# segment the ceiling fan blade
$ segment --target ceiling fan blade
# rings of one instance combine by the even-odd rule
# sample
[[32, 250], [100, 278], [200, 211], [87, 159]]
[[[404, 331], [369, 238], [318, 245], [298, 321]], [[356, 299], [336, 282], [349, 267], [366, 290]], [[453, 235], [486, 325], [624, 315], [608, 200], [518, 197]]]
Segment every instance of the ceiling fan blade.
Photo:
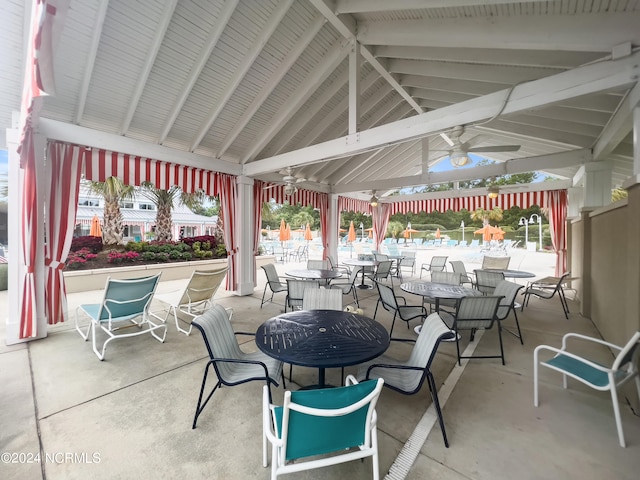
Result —
[[295, 183], [307, 182], [306, 181], [308, 180], [305, 178], [297, 178]]
[[266, 190], [277, 187], [280, 185], [275, 185], [275, 184], [273, 185], [269, 185], [262, 188], [265, 190]]
[[519, 145], [495, 145], [497, 146], [481, 147], [474, 147], [467, 150], [469, 152], [508, 152], [517, 151], [522, 147]]

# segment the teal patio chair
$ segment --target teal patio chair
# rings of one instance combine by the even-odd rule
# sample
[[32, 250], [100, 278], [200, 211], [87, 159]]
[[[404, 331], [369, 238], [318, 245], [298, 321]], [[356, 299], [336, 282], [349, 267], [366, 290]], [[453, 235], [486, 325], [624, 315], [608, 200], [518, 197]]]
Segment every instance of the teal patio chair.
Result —
[[[561, 349], [545, 345], [537, 346], [534, 352], [534, 406], [538, 407], [538, 379], [539, 365], [550, 368], [563, 374], [563, 388], [567, 389], [567, 377], [571, 377], [596, 390], [603, 391], [610, 390], [620, 447], [626, 446], [620, 413], [617, 389], [631, 380], [635, 380], [637, 393], [640, 399], [640, 379], [638, 367], [640, 360], [640, 331], [637, 331], [623, 347], [599, 339], [575, 333], [568, 333], [563, 336]], [[583, 356], [568, 351], [568, 342], [570, 338], [608, 347], [617, 355], [610, 367]], [[540, 354], [546, 351], [556, 353], [550, 360], [540, 360]]]
[[379, 472], [376, 404], [384, 383], [382, 379], [366, 381], [359, 384], [353, 376], [347, 376], [347, 385], [342, 387], [312, 390], [285, 391], [283, 407], [271, 405], [267, 386], [263, 387], [263, 466], [268, 467], [268, 442], [272, 446], [271, 479], [275, 480], [279, 475], [329, 466], [369, 457], [372, 457], [373, 480], [379, 479]]
[[[152, 276], [143, 278], [119, 280], [108, 277], [102, 301], [96, 304], [82, 304], [76, 310], [76, 329], [82, 337], [86, 341], [91, 333], [93, 350], [100, 360], [104, 360], [106, 347], [114, 339], [150, 334], [162, 344], [165, 340], [167, 328], [165, 324], [155, 324], [150, 320], [149, 308], [161, 274]], [[78, 318], [81, 311], [91, 319], [86, 331], [83, 331], [78, 322]], [[110, 337], [104, 342], [100, 350], [97, 345], [96, 332], [98, 328]], [[128, 327], [133, 327], [132, 333], [116, 333]], [[157, 334], [155, 330], [163, 330], [162, 336]], [[149, 328], [142, 329], [145, 324]], [[140, 321], [135, 320], [140, 317]]]

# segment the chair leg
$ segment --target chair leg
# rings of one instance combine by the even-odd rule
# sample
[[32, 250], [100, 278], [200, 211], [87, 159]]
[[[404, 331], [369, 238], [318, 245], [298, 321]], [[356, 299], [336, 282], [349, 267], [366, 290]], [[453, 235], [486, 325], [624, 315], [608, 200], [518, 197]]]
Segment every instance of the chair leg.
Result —
[[613, 406], [614, 414], [617, 430], [619, 442], [620, 446], [624, 448], [626, 446], [620, 412], [618, 400], [617, 391], [615, 384], [611, 386], [611, 395]]
[[499, 340], [499, 341], [501, 352], [501, 358], [502, 364], [504, 367], [505, 363], [504, 351], [503, 347], [502, 330], [500, 321], [497, 321]]
[[430, 370], [427, 374], [428, 385], [431, 392], [432, 400], [437, 412], [439, 422], [445, 446], [449, 449], [449, 443], [447, 437], [442, 413], [438, 397], [437, 390], [435, 383], [435, 380]]
[[260, 307], [261, 309], [265, 301], [266, 292], [268, 284], [266, 284], [264, 288], [262, 299]]
[[196, 428], [197, 419], [213, 395], [217, 388], [221, 386], [221, 382], [218, 381], [203, 403], [202, 400], [205, 389], [209, 368], [212, 364], [211, 360], [206, 366], [201, 388], [197, 405], [192, 427], [192, 430]]

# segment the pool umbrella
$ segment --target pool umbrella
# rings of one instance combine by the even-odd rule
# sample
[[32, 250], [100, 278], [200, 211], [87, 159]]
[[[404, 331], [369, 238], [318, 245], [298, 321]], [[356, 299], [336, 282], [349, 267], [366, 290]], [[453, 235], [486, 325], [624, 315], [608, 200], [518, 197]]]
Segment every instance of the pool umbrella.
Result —
[[436, 239], [440, 239], [441, 237], [441, 233], [439, 227], [438, 227], [436, 231], [435, 236]]
[[482, 234], [483, 236], [483, 241], [490, 241], [494, 233], [502, 232], [503, 234], [505, 233], [501, 230], [488, 224], [475, 231], [474, 230], [474, 234]]
[[102, 233], [100, 221], [99, 217], [96, 215], [94, 215], [91, 222], [90, 232], [89, 234], [90, 236], [101, 237]]
[[[413, 233], [418, 233], [419, 231], [415, 229], [409, 227], [403, 231], [403, 234], [404, 238], [408, 238], [411, 239]], [[437, 232], [438, 237], [439, 239], [439, 235]]]
[[353, 222], [354, 221], [351, 221], [349, 227], [347, 239], [348, 239], [348, 242], [354, 242], [356, 239], [356, 235], [355, 228]]
[[364, 230], [368, 232], [368, 238], [373, 238], [373, 233], [372, 235], [373, 229], [374, 228], [368, 228]]
[[495, 240], [504, 240], [504, 236], [505, 232], [499, 227], [494, 227], [498, 230], [492, 233], [492, 239]]
[[286, 241], [291, 240], [291, 228], [289, 224], [286, 224]]
[[281, 242], [285, 242], [287, 240], [286, 235], [286, 225], [284, 219], [282, 219], [281, 222], [279, 230], [279, 239]]
[[304, 233], [304, 239], [308, 241], [312, 240], [313, 238], [309, 223], [307, 223]]

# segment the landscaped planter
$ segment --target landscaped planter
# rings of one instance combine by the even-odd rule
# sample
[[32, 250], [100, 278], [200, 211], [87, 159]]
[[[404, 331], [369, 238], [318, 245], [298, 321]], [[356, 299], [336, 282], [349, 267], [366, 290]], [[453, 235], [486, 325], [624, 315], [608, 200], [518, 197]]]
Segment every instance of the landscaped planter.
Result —
[[[105, 268], [93, 270], [65, 271], [64, 274], [67, 293], [71, 293], [94, 290], [100, 290], [104, 288], [108, 277], [119, 279], [136, 278], [153, 275], [162, 272], [161, 281], [185, 279], [189, 278], [195, 269], [216, 269], [226, 267], [228, 263], [226, 258], [220, 259], [172, 263], [166, 263], [146, 265]], [[274, 262], [274, 256], [257, 256], [256, 260], [257, 268], [264, 264]]]

